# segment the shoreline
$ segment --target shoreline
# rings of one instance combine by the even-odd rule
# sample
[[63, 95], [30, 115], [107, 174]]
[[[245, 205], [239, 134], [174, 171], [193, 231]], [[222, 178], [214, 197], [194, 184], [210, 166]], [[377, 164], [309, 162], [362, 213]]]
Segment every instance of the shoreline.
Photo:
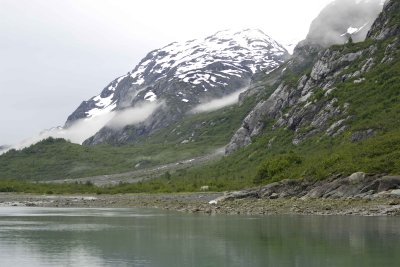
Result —
[[248, 198], [227, 200], [221, 201], [215, 204], [209, 204], [209, 202], [224, 195], [223, 193], [213, 193], [186, 193], [164, 194], [131, 194], [109, 195], [40, 195], [20, 193], [0, 193], [0, 207], [44, 207], [67, 208], [153, 208], [191, 213], [210, 214], [241, 215], [338, 215], [373, 216], [400, 216], [400, 198], [389, 197], [385, 197], [374, 199], [328, 199], [324, 198], [304, 199], [294, 197], [290, 198], [269, 199], [259, 198]]

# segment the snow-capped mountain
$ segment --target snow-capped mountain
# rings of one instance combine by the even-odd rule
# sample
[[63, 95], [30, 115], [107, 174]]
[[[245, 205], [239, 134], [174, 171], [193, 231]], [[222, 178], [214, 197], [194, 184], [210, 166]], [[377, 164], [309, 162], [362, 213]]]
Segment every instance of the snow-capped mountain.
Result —
[[385, 0], [335, 0], [323, 9], [317, 18], [312, 23], [307, 38], [308, 41], [326, 47], [335, 44], [342, 44], [348, 41], [350, 35], [355, 42], [363, 41], [376, 18], [382, 10]]
[[[84, 102], [67, 118], [66, 127], [70, 127], [75, 121], [83, 119], [88, 120], [115, 112], [119, 112], [148, 103], [162, 103], [152, 116], [148, 117], [145, 124], [134, 126], [141, 134], [146, 134], [163, 127], [168, 126], [171, 122], [179, 120], [187, 112], [202, 103], [229, 95], [245, 88], [248, 84], [253, 74], [260, 72], [271, 72], [287, 59], [289, 55], [285, 48], [260, 30], [252, 30], [248, 29], [241, 31], [221, 31], [202, 40], [193, 40], [182, 43], [172, 43], [162, 48], [151, 52], [130, 72], [114, 80], [98, 95]], [[117, 143], [135, 140], [135, 134], [128, 134], [122, 129], [113, 129], [105, 127], [86, 143], [95, 144], [110, 141], [110, 138], [119, 139]]]

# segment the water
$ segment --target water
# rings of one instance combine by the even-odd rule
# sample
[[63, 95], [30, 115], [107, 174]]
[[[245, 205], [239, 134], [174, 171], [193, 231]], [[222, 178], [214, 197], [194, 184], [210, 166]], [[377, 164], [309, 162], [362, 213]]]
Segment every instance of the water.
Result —
[[149, 266], [153, 267], [208, 266], [246, 267], [273, 266], [400, 266], [400, 218], [368, 217], [270, 216], [266, 217], [234, 216], [213, 216], [185, 214], [156, 210], [132, 209], [71, 209], [3, 207], [0, 210], [0, 266], [31, 266]]

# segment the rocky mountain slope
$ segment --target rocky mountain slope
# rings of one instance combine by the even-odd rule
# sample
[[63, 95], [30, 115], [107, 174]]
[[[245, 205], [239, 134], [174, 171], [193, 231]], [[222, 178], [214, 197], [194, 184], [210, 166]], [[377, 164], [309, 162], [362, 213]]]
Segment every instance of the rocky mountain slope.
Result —
[[81, 119], [90, 119], [107, 114], [113, 111], [120, 111], [150, 102], [159, 104], [154, 113], [141, 124], [116, 127], [106, 126], [94, 136], [84, 143], [92, 145], [102, 143], [122, 144], [134, 140], [141, 136], [150, 134], [179, 120], [189, 111], [203, 103], [226, 96], [239, 91], [247, 87], [253, 74], [258, 72], [269, 73], [283, 63], [288, 57], [288, 53], [281, 45], [259, 30], [245, 30], [240, 32], [222, 31], [202, 40], [193, 40], [183, 43], [173, 43], [151, 52], [130, 72], [114, 80], [98, 95], [83, 103], [67, 118], [66, 127]]
[[[347, 129], [346, 122], [352, 119], [348, 112], [350, 104], [339, 100], [334, 94], [338, 84], [349, 81], [362, 87], [365, 80], [364, 76], [377, 64], [384, 63], [385, 59], [379, 59], [378, 46], [373, 42], [358, 49], [344, 49], [340, 46], [323, 49], [326, 45], [334, 43], [338, 44], [342, 42], [340, 38], [333, 38], [331, 31], [334, 25], [337, 33], [354, 25], [355, 21], [361, 20], [366, 23], [365, 8], [375, 7], [367, 12], [377, 15], [377, 7], [381, 6], [381, 1], [350, 1], [344, 4], [340, 1], [335, 1], [324, 9], [311, 26], [307, 38], [295, 48], [293, 57], [267, 79], [253, 83], [249, 91], [259, 91], [259, 84], [268, 83], [274, 84], [276, 90], [266, 99], [261, 100], [243, 122], [242, 126], [233, 137], [226, 149], [227, 155], [242, 147], [252, 144], [252, 139], [269, 129], [287, 128], [294, 132], [292, 143], [296, 145], [308, 138], [320, 133], [333, 137], [341, 134]], [[377, 32], [384, 32], [380, 39], [387, 38], [395, 31], [382, 29], [384, 23], [376, 24], [381, 20], [383, 15], [372, 25], [373, 20], [370, 14], [371, 23], [365, 24], [365, 29], [372, 29], [368, 34], [369, 39]], [[364, 131], [354, 132], [352, 139], [357, 140], [366, 138], [374, 134], [375, 129], [367, 129]], [[345, 17], [338, 17], [334, 19], [329, 16], [346, 7], [352, 7], [344, 13], [339, 13]], [[386, 57], [390, 57], [388, 49]], [[357, 66], [350, 68], [356, 62]], [[327, 19], [327, 23], [321, 23]]]
[[[190, 170], [183, 175], [173, 175], [171, 179], [177, 184], [186, 183], [210, 184], [214, 188], [243, 188], [258, 185], [254, 192], [274, 186], [279, 182], [283, 185], [278, 191], [270, 191], [275, 198], [292, 191], [302, 192], [299, 197], [306, 195], [314, 188], [306, 186], [324, 184], [328, 186], [319, 188], [325, 191], [315, 197], [326, 197], [330, 196], [359, 197], [363, 192], [368, 197], [381, 193], [378, 185], [386, 180], [381, 177], [396, 177], [400, 172], [400, 39], [400, 0], [391, 0], [384, 5], [383, 10], [373, 24], [365, 41], [357, 43], [348, 43], [324, 48], [317, 44], [303, 42], [297, 46], [293, 57], [279, 68], [268, 75], [255, 75], [249, 90], [240, 98], [245, 101], [248, 95], [256, 95], [259, 101], [246, 117], [226, 148], [227, 156], [222, 160], [199, 169]], [[365, 174], [366, 179], [362, 181], [347, 179], [356, 172]], [[400, 184], [398, 178], [386, 191], [400, 189]], [[327, 182], [317, 183], [322, 180]]]
[[[212, 112], [185, 116], [151, 135], [142, 142], [119, 146], [81, 146], [61, 140], [47, 140], [20, 151], [12, 151], [0, 156], [0, 178], [33, 179], [51, 180], [127, 172], [137, 169], [185, 160], [209, 153], [214, 149], [231, 142], [226, 148], [227, 156], [220, 160], [178, 171], [172, 171], [149, 182], [120, 186], [121, 192], [172, 192], [195, 191], [204, 185], [215, 191], [234, 190], [262, 185], [287, 179], [295, 179], [300, 181], [290, 184], [294, 189], [306, 194], [306, 185], [319, 185], [318, 181], [324, 179], [330, 183], [329, 192], [358, 188], [363, 182], [353, 186], [348, 178], [352, 173], [364, 172], [367, 184], [386, 176], [397, 176], [400, 172], [400, 23], [400, 0], [390, 0], [385, 5], [382, 12], [372, 25], [365, 41], [334, 45], [327, 47], [306, 40], [297, 46], [293, 57], [268, 74], [264, 71], [252, 74], [249, 89], [240, 95], [239, 104]], [[120, 134], [103, 135], [104, 141], [112, 143], [120, 137], [126, 136], [125, 142], [137, 135], [138, 125], [133, 129], [123, 128]], [[192, 103], [182, 101], [182, 97], [170, 94], [182, 108]], [[273, 193], [281, 195], [281, 191], [292, 190], [285, 186]], [[206, 91], [199, 84], [201, 93], [210, 93], [211, 87]], [[162, 96], [151, 87], [158, 99]], [[341, 189], [335, 186], [347, 186]], [[372, 191], [378, 193], [373, 186]]]

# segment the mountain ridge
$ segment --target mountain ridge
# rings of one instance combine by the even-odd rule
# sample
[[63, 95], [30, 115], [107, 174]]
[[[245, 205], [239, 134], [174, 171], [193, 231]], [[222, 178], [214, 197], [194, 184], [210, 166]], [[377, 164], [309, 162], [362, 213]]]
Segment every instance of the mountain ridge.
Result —
[[[11, 176], [22, 178], [33, 177], [37, 179], [46, 174], [47, 179], [70, 177], [82, 177], [86, 174], [96, 175], [149, 166], [157, 161], [161, 164], [178, 157], [189, 159], [207, 152], [209, 148], [225, 145], [236, 131], [235, 137], [230, 140], [236, 147], [221, 160], [184, 170], [168, 173], [150, 182], [121, 186], [127, 190], [138, 192], [145, 190], [176, 192], [198, 190], [201, 185], [207, 185], [214, 191], [232, 190], [262, 185], [283, 180], [282, 184], [303, 185], [286, 179], [295, 179], [316, 185], [323, 179], [335, 182], [356, 172], [364, 172], [369, 177], [379, 177], [398, 174], [400, 170], [400, 120], [399, 115], [400, 53], [399, 28], [400, 0], [391, 0], [385, 6], [383, 11], [375, 21], [365, 41], [334, 45], [325, 48], [320, 45], [304, 42], [298, 45], [294, 56], [270, 74], [259, 73], [252, 76], [250, 88], [240, 96], [239, 104], [212, 112], [188, 116], [138, 143], [118, 146], [81, 146], [59, 141], [49, 140], [20, 151], [12, 151], [0, 157], [1, 177]], [[46, 170], [53, 170], [56, 174], [50, 175]], [[158, 157], [163, 152], [163, 158]]]
[[[169, 124], [182, 118], [184, 114], [198, 105], [208, 101], [226, 96], [248, 86], [250, 79], [255, 72], [270, 72], [284, 62], [289, 56], [285, 48], [260, 30], [247, 29], [239, 32], [224, 30], [202, 40], [193, 40], [181, 43], [175, 42], [147, 54], [133, 70], [111, 82], [100, 94], [81, 104], [68, 118], [65, 127], [69, 127], [76, 121], [82, 119], [88, 119], [106, 114], [112, 111], [117, 111], [136, 106], [141, 103], [164, 101], [164, 108], [157, 111], [146, 123], [136, 127], [140, 129], [141, 134], [149, 134]], [[136, 138], [138, 134], [132, 134], [132, 130], [117, 129], [118, 131], [106, 127], [101, 130], [92, 138], [86, 141], [85, 144], [97, 144], [110, 141], [110, 136], [114, 136], [117, 141], [111, 143], [124, 143]], [[116, 135], [129, 135], [126, 140]], [[156, 117], [163, 115], [162, 120]]]
[[[328, 102], [320, 103], [313, 103], [316, 91], [326, 97], [333, 92], [335, 83], [349, 79], [361, 78], [355, 82], [362, 82], [362, 76], [372, 68], [374, 64], [372, 58], [366, 59], [362, 64], [359, 71], [340, 75], [344, 67], [357, 61], [364, 55], [368, 53], [376, 53], [376, 47], [372, 45], [361, 51], [351, 51], [347, 54], [330, 48], [333, 44], [338, 45], [347, 39], [338, 39], [338, 33], [349, 27], [361, 18], [365, 22], [364, 11], [347, 22], [340, 19], [334, 21], [328, 20], [327, 25], [320, 24], [316, 25], [316, 22], [327, 19], [327, 15], [333, 14], [347, 6], [347, 15], [354, 13], [362, 4], [363, 10], [371, 6], [378, 8], [382, 5], [381, 1], [351, 1], [342, 6], [343, 0], [337, 0], [325, 7], [314, 21], [310, 27], [310, 31], [306, 38], [295, 47], [293, 56], [278, 69], [274, 79], [270, 78], [276, 89], [272, 95], [258, 103], [245, 119], [226, 148], [226, 153], [230, 154], [241, 148], [250, 145], [253, 139], [262, 134], [267, 126], [273, 129], [286, 127], [296, 132], [292, 143], [297, 144], [322, 131], [327, 131], [328, 135], [335, 136], [345, 129], [344, 125], [349, 104], [345, 102], [338, 106], [337, 99], [333, 97]], [[330, 31], [324, 32], [320, 29], [330, 28], [332, 24], [336, 27], [336, 33], [333, 38]], [[379, 18], [375, 18], [367, 23], [373, 26]], [[369, 36], [370, 26], [364, 28], [369, 30], [362, 35]], [[267, 119], [275, 121], [272, 125], [268, 125]], [[329, 126], [330, 120], [335, 120]], [[304, 69], [308, 70], [305, 75]], [[309, 127], [307, 130], [300, 129]], [[376, 10], [371, 13], [375, 14]]]

